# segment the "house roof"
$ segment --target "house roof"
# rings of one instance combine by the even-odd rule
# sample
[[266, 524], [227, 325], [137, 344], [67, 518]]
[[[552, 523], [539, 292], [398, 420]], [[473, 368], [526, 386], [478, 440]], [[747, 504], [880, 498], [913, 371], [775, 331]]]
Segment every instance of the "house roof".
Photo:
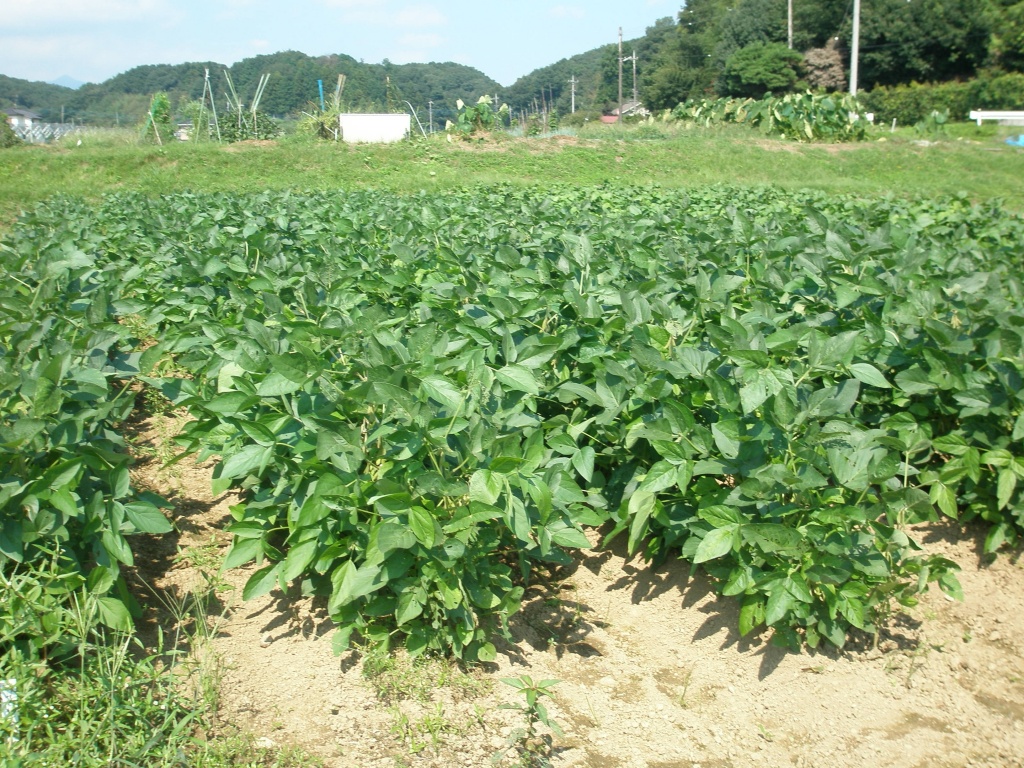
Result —
[[31, 111], [15, 108], [6, 109], [0, 110], [5, 112], [10, 117], [22, 117], [33, 120], [41, 120], [42, 118], [40, 115]]
[[[645, 111], [643, 103], [639, 101], [627, 101], [622, 104], [622, 115], [628, 115], [639, 112]], [[613, 115], [619, 115], [619, 109], [617, 108], [611, 111]]]

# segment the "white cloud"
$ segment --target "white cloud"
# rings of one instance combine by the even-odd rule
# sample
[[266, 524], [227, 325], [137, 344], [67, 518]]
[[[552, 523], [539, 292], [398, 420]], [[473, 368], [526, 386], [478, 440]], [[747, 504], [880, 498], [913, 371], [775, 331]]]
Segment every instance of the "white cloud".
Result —
[[71, 24], [107, 23], [171, 17], [178, 15], [171, 4], [164, 0], [92, 0], [88, 2], [79, 0], [8, 0], [2, 15], [2, 24], [8, 28], [49, 27]]
[[558, 5], [551, 8], [548, 13], [551, 16], [558, 19], [564, 19], [581, 20], [586, 16], [586, 12], [582, 7], [573, 5]]
[[441, 11], [430, 5], [417, 5], [404, 7], [394, 17], [394, 23], [399, 26], [416, 27], [440, 26], [445, 24], [447, 20]]

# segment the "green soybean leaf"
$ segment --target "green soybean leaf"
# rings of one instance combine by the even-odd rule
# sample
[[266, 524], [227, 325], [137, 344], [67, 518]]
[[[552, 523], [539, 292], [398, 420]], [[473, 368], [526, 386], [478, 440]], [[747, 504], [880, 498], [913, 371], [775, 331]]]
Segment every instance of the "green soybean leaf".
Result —
[[536, 378], [531, 370], [519, 365], [508, 365], [495, 371], [495, 375], [497, 379], [511, 389], [533, 395], [539, 395], [540, 388]]
[[9, 518], [4, 520], [0, 529], [0, 553], [17, 562], [23, 562], [23, 544], [22, 540], [23, 534], [22, 524], [20, 520]]
[[655, 463], [649, 470], [638, 488], [638, 491], [645, 491], [654, 494], [676, 485], [678, 479], [677, 468], [672, 464], [667, 461], [662, 460]]
[[465, 401], [461, 392], [449, 381], [443, 377], [434, 375], [421, 378], [421, 389], [431, 398], [445, 406], [452, 411], [459, 410]]
[[467, 507], [462, 507], [456, 517], [442, 527], [446, 534], [453, 534], [471, 527], [477, 524], [502, 517], [503, 512], [500, 508], [480, 502], [474, 501]]
[[740, 448], [740, 425], [738, 421], [734, 420], [726, 420], [715, 423], [710, 427], [714, 438], [715, 444], [724, 457], [728, 459], [732, 459], [738, 456]]
[[656, 499], [652, 492], [638, 490], [631, 497], [628, 503], [628, 513], [630, 520], [628, 547], [630, 555], [634, 554], [642, 538], [646, 535], [648, 522], [655, 509]]
[[765, 623], [771, 626], [781, 621], [797, 604], [797, 600], [786, 587], [784, 581], [780, 580], [774, 585], [769, 594], [765, 612]]
[[262, 397], [276, 397], [293, 393], [301, 389], [302, 384], [286, 377], [280, 373], [276, 372], [272, 372], [256, 386], [256, 393]]
[[331, 578], [334, 588], [329, 603], [329, 609], [331, 613], [359, 598], [371, 594], [380, 588], [385, 583], [379, 566], [373, 565], [365, 565], [359, 568], [352, 561], [347, 561], [333, 571]]
[[221, 464], [219, 474], [221, 478], [232, 479], [243, 477], [253, 472], [266, 463], [271, 455], [272, 447], [253, 444], [244, 447], [226, 458]]
[[169, 520], [152, 504], [141, 502], [132, 502], [124, 506], [126, 516], [137, 530], [144, 533], [159, 534], [170, 532], [173, 528]]
[[410, 528], [418, 541], [425, 547], [429, 549], [435, 545], [436, 535], [436, 523], [434, 518], [425, 508], [418, 506], [412, 506], [409, 511], [409, 522]]
[[797, 551], [803, 543], [803, 538], [799, 532], [788, 526], [770, 523], [757, 523], [743, 526], [741, 530], [743, 538], [766, 553], [788, 552], [792, 553]]
[[573, 454], [571, 460], [573, 466], [584, 480], [588, 482], [592, 482], [596, 455], [595, 451], [590, 445], [582, 448], [576, 453]]
[[693, 561], [698, 564], [724, 556], [732, 550], [737, 526], [731, 526], [723, 528], [716, 528], [707, 533], [698, 546]]
[[476, 660], [480, 662], [487, 663], [494, 662], [497, 657], [497, 651], [494, 645], [489, 642], [485, 642], [478, 647], [476, 655]]
[[234, 538], [222, 566], [226, 569], [230, 569], [238, 567], [255, 559], [262, 551], [261, 538]]
[[346, 626], [339, 626], [332, 638], [332, 650], [335, 655], [340, 655], [350, 648], [351, 641], [351, 637], [355, 629], [354, 625], [348, 625]]
[[278, 576], [283, 564], [279, 562], [260, 569], [253, 573], [247, 581], [243, 589], [243, 600], [250, 600], [268, 594], [276, 585], [278, 581]]
[[129, 610], [121, 600], [111, 597], [99, 597], [96, 602], [98, 618], [102, 624], [113, 629], [127, 632], [131, 631], [133, 624]]
[[891, 388], [891, 384], [887, 380], [882, 372], [877, 369], [874, 365], [867, 363], [854, 363], [849, 366], [850, 373], [857, 379], [862, 382], [869, 385], [881, 388]]
[[1009, 504], [1017, 485], [1017, 476], [1013, 469], [1001, 469], [998, 476], [997, 489], [997, 499], [998, 509], [1005, 509]]
[[939, 481], [935, 481], [929, 489], [929, 500], [938, 507], [942, 513], [957, 520], [959, 512], [957, 504], [957, 498], [954, 489]]
[[312, 538], [293, 545], [289, 549], [283, 562], [280, 574], [280, 579], [285, 582], [290, 582], [302, 575], [318, 554], [320, 546], [316, 538]]
[[221, 415], [232, 416], [243, 412], [259, 402], [258, 398], [242, 392], [226, 392], [216, 396], [202, 404], [202, 409]]
[[765, 622], [765, 605], [762, 599], [756, 596], [746, 596], [741, 606], [739, 617], [739, 628], [741, 635], [746, 635]]
[[500, 476], [486, 469], [480, 469], [472, 474], [469, 484], [469, 495], [471, 500], [481, 502], [485, 504], [492, 505], [497, 501], [504, 487], [504, 481]]
[[554, 524], [548, 528], [552, 542], [559, 546], [576, 549], [588, 549], [592, 546], [585, 534], [581, 531], [562, 522], [561, 524]]
[[411, 589], [404, 592], [399, 596], [398, 607], [395, 613], [395, 619], [398, 626], [405, 624], [421, 615], [424, 607], [418, 596], [416, 589]]
[[417, 539], [411, 529], [396, 521], [388, 521], [380, 524], [375, 530], [377, 547], [385, 557], [395, 550], [410, 548], [416, 544]]

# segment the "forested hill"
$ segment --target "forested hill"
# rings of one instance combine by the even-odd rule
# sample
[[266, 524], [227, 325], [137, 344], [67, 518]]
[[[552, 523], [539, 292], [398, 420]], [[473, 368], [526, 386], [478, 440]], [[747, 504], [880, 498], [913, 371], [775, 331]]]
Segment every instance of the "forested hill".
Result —
[[[618, 85], [617, 43], [611, 43], [536, 70], [521, 78], [502, 93], [502, 99], [514, 109], [532, 111], [536, 108], [553, 107], [562, 115], [568, 114], [572, 108], [572, 82], [575, 78], [575, 110], [590, 113], [610, 110], [617, 105]], [[675, 19], [666, 17], [654, 22], [641, 38], [623, 40], [623, 55], [631, 59], [635, 53], [637, 61], [637, 87], [641, 100], [645, 98], [644, 89], [650, 78], [649, 73], [661, 64], [662, 51], [682, 33]], [[628, 60], [623, 69], [623, 101], [631, 101], [633, 86], [633, 64]]]
[[[639, 39], [623, 41], [623, 55], [635, 61], [638, 96], [651, 110], [669, 109], [689, 98], [721, 96], [761, 97], [766, 91], [844, 90], [848, 84], [852, 23], [849, 0], [824, 0], [794, 5], [792, 50], [788, 44], [787, 0], [687, 0], [677, 15], [656, 20]], [[241, 101], [249, 105], [261, 75], [271, 74], [260, 108], [271, 115], [296, 115], [317, 98], [317, 79], [332, 93], [340, 73], [346, 75], [343, 104], [354, 111], [392, 111], [411, 103], [424, 123], [431, 101], [436, 124], [453, 115], [458, 98], [471, 103], [484, 94], [496, 95], [519, 113], [555, 108], [563, 116], [571, 110], [572, 79], [576, 80], [576, 110], [585, 113], [608, 112], [618, 104], [618, 49], [612, 39], [609, 44], [540, 68], [505, 88], [476, 69], [455, 63], [404, 64], [365, 64], [343, 54], [317, 57], [290, 51], [244, 59], [228, 68]], [[1024, 0], [864, 0], [860, 31], [860, 90], [918, 82], [939, 82], [1024, 73]], [[15, 106], [32, 109], [50, 120], [75, 119], [97, 124], [139, 123], [154, 92], [167, 91], [175, 108], [202, 95], [204, 71], [208, 67], [218, 106], [224, 105], [227, 88], [223, 65], [209, 62], [137, 67], [100, 84], [88, 84], [77, 90], [0, 76], [0, 108]], [[628, 61], [623, 72], [623, 100], [632, 97], [634, 62]], [[1019, 109], [1017, 90], [989, 100]]]
[[342, 100], [353, 111], [388, 111], [405, 107], [403, 101], [410, 101], [425, 122], [428, 102], [433, 101], [435, 119], [454, 112], [456, 99], [475, 100], [482, 95], [499, 93], [502, 86], [476, 69], [456, 63], [364, 64], [347, 55], [309, 56], [300, 52], [288, 51], [249, 58], [228, 67], [214, 62], [196, 62], [174, 65], [148, 65], [136, 67], [99, 84], [87, 84], [76, 90], [60, 86], [0, 76], [0, 110], [15, 106], [35, 111], [48, 120], [59, 120], [63, 107], [65, 120], [74, 119], [94, 124], [137, 123], [146, 112], [151, 95], [161, 90], [169, 94], [173, 105], [202, 97], [205, 69], [209, 68], [212, 87], [219, 107], [226, 104], [227, 85], [223, 70], [228, 69], [240, 100], [249, 104], [262, 74], [271, 74], [259, 108], [272, 115], [297, 114], [318, 98], [317, 79], [324, 81], [325, 96], [333, 93], [340, 73], [346, 76]]
[[513, 85], [500, 92], [501, 100], [517, 111], [553, 106], [562, 114], [570, 113], [572, 105], [572, 89], [571, 80], [575, 78], [575, 105], [577, 110], [599, 109], [603, 106], [602, 89], [602, 65], [604, 60], [609, 58], [614, 62], [616, 46], [610, 45], [579, 54], [536, 70], [520, 78]]

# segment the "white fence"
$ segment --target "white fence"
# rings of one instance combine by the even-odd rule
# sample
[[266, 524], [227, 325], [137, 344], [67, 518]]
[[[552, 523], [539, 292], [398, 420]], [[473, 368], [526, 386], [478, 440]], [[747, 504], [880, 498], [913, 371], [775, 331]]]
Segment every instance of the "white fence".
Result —
[[12, 127], [15, 134], [24, 141], [32, 143], [46, 143], [58, 140], [67, 135], [81, 130], [79, 126], [68, 124], [55, 124], [37, 123], [29, 127], [21, 126]]

